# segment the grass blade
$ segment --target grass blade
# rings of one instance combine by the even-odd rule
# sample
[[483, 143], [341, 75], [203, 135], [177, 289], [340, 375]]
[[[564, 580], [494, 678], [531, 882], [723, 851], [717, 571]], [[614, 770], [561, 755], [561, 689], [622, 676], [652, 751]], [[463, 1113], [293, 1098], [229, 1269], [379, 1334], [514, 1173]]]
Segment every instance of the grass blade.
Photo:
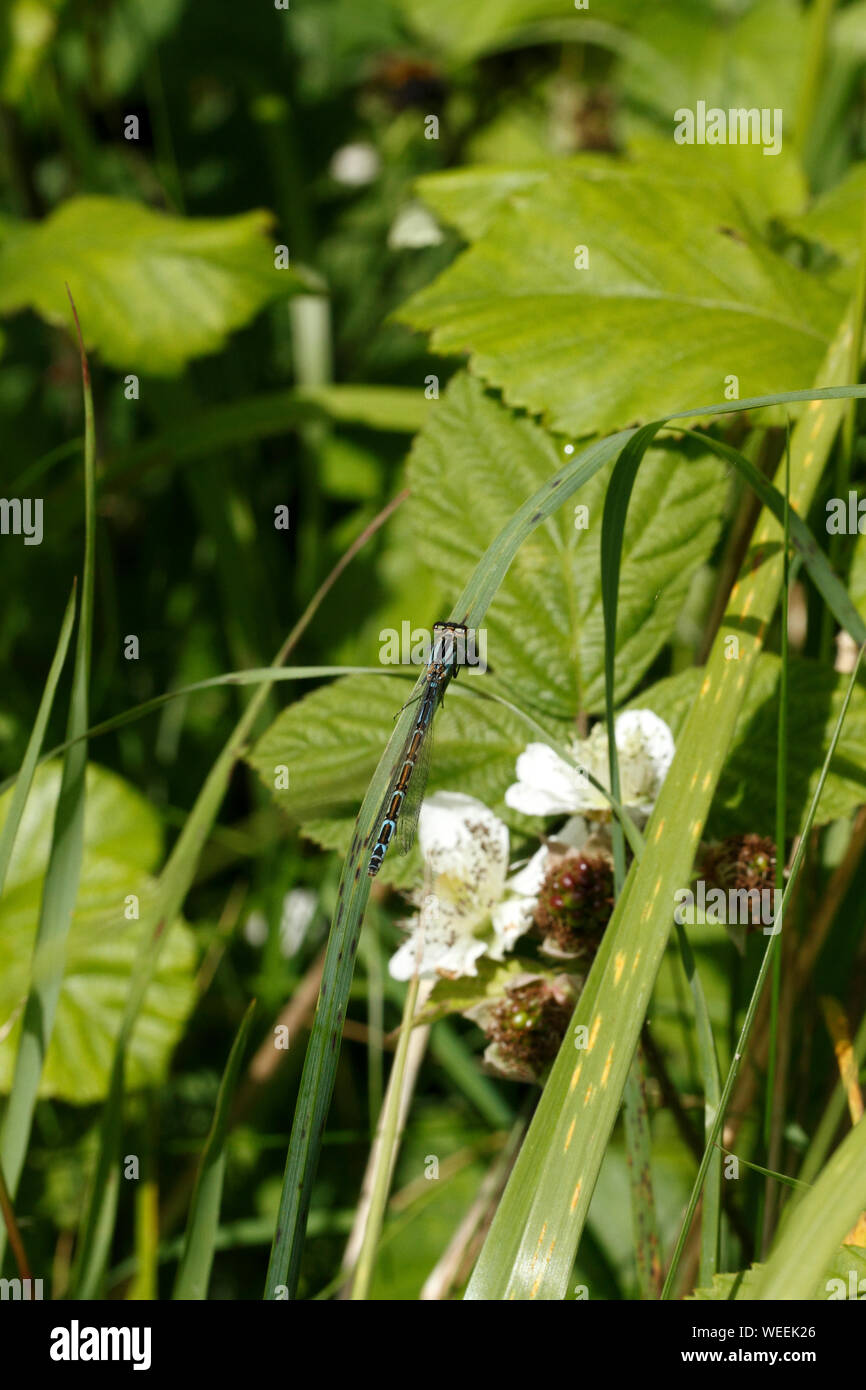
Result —
[[[789, 647], [788, 638], [788, 618], [790, 575], [790, 427], [786, 439], [786, 480], [783, 528], [783, 575], [780, 610], [781, 633], [780, 642], [781, 672], [780, 677], [777, 746], [776, 809], [775, 841], [776, 845], [776, 889], [782, 894], [784, 890], [784, 867], [786, 860], [787, 767], [788, 687]], [[763, 1139], [768, 1165], [775, 1167], [778, 1162], [781, 1139], [781, 1115], [777, 1121], [775, 1113], [780, 992], [781, 988], [781, 951], [775, 951], [771, 984], [769, 1029], [770, 1037], [766, 1081]], [[775, 1211], [775, 1190], [769, 1178], [763, 1194], [759, 1239], [756, 1246], [763, 1254], [768, 1247]]]
[[52, 708], [57, 686], [67, 653], [75, 615], [75, 585], [66, 607], [57, 644], [23, 761], [16, 778], [15, 791], [0, 836], [0, 895], [3, 889], [16, 837], [40, 754], [45, 732]]
[[[684, 968], [692, 994], [695, 1011], [695, 1021], [705, 1098], [704, 1114], [705, 1142], [709, 1143], [721, 1096], [721, 1082], [718, 1061], [708, 1007], [688, 938], [682, 926], [676, 922], [676, 931]], [[722, 1152], [718, 1150], [709, 1162], [704, 1190], [702, 1213], [699, 1282], [700, 1287], [709, 1287], [717, 1270], [721, 1208]]]
[[232, 1046], [219, 1089], [213, 1120], [202, 1155], [191, 1204], [183, 1251], [173, 1292], [173, 1299], [201, 1300], [206, 1298], [217, 1234], [226, 1161], [226, 1138], [229, 1127], [230, 1110], [255, 1008], [254, 999], [248, 1006]]
[[400, 1036], [389, 1080], [381, 1128], [380, 1149], [364, 1234], [352, 1285], [351, 1298], [354, 1302], [368, 1299], [396, 1156], [403, 1082], [412, 1034], [412, 1025], [418, 998], [419, 978], [416, 972], [410, 980], [405, 1001]]

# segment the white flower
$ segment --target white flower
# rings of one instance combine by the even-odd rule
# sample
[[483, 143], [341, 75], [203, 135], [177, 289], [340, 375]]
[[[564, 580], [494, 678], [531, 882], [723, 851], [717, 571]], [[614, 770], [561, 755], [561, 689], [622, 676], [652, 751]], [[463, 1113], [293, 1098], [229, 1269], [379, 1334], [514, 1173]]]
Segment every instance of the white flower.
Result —
[[535, 899], [527, 879], [527, 892], [516, 886], [522, 875], [508, 882], [509, 836], [507, 826], [479, 800], [461, 793], [437, 792], [424, 800], [419, 818], [419, 843], [430, 883], [409, 935], [388, 964], [392, 977], [407, 981], [417, 969], [421, 977], [440, 974], [451, 978], [477, 974], [476, 962], [484, 953], [499, 961], [530, 925]]
[[[505, 792], [507, 806], [528, 815], [550, 815], [578, 813], [594, 818], [606, 817], [610, 811], [609, 803], [581, 769], [585, 769], [603, 786], [609, 788], [608, 736], [603, 724], [596, 724], [587, 739], [573, 741], [576, 766], [569, 766], [546, 744], [532, 742], [516, 760], [517, 781]], [[618, 716], [615, 722], [622, 804], [635, 819], [643, 823], [650, 815], [674, 754], [674, 740], [668, 725], [650, 710], [629, 710]]]
[[394, 250], [407, 249], [418, 249], [428, 246], [440, 244], [443, 240], [443, 234], [436, 220], [423, 204], [416, 202], [404, 206], [399, 210], [389, 231], [387, 240], [389, 248]]
[[360, 187], [371, 183], [379, 174], [381, 167], [381, 159], [375, 146], [367, 142], [355, 142], [341, 147], [333, 155], [329, 169], [331, 178], [336, 182], [349, 187]]

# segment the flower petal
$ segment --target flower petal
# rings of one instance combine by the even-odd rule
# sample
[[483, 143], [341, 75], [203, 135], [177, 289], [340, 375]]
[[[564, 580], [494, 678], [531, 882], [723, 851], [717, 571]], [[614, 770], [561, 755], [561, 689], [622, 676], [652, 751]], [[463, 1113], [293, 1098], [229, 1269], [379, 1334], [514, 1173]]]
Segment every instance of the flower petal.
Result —
[[[487, 942], [469, 932], [460, 931], [454, 922], [440, 912], [429, 911], [423, 911], [415, 921], [412, 931], [389, 962], [389, 972], [395, 980], [408, 981], [417, 970], [420, 978], [442, 975], [456, 977], [478, 974], [474, 962], [487, 951]], [[419, 941], [423, 929], [423, 949], [419, 961]]]
[[647, 816], [651, 813], [674, 755], [675, 747], [672, 733], [667, 723], [649, 709], [635, 709], [626, 711], [618, 717], [615, 724], [617, 748], [620, 756], [621, 783], [623, 802], [627, 807]]
[[396, 979], [409, 980], [417, 968], [421, 977], [439, 974], [456, 977], [477, 974], [475, 961], [488, 950], [491, 935], [490, 914], [502, 898], [508, 866], [509, 842], [508, 829], [483, 802], [461, 793], [436, 792], [422, 803], [419, 825], [419, 841], [432, 889], [423, 899], [411, 933], [388, 964], [391, 975]]
[[594, 802], [588, 799], [588, 792], [597, 795], [576, 767], [570, 766], [547, 744], [531, 743], [518, 758], [516, 764], [517, 782], [507, 789], [504, 800], [508, 806], [527, 815], [547, 815], [566, 814], [583, 809]]
[[423, 857], [433, 876], [435, 896], [453, 905], [464, 918], [472, 917], [474, 922], [487, 915], [502, 896], [508, 867], [509, 837], [507, 826], [482, 802], [465, 794], [440, 791], [425, 799], [420, 812], [418, 839]]

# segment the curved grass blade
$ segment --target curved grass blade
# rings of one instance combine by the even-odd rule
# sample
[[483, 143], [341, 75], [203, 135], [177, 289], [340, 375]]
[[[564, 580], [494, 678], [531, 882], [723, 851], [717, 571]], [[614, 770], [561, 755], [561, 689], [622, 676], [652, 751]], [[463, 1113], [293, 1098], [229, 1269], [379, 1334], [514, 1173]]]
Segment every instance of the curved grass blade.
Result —
[[190, 1209], [183, 1251], [174, 1286], [173, 1299], [201, 1300], [206, 1298], [217, 1234], [226, 1161], [225, 1142], [229, 1127], [230, 1109], [256, 1004], [252, 999], [245, 1013], [232, 1046], [219, 1089], [213, 1120], [202, 1155]]
[[757, 1173], [772, 1181], [782, 1183], [796, 1190], [805, 1191], [810, 1190], [810, 1185], [789, 1175], [769, 1169], [745, 1159], [724, 1148], [717, 1146], [720, 1152], [736, 1159], [739, 1165]]
[[[39, 757], [36, 767], [61, 755], [81, 739], [90, 740], [127, 725], [159, 709], [174, 700], [217, 687], [252, 685], [345, 676], [351, 674], [382, 675], [382, 667], [350, 666], [319, 666], [287, 668], [272, 666], [231, 672], [176, 688], [158, 695], [88, 728], [85, 732], [54, 747]], [[12, 775], [0, 784], [0, 795], [16, 784], [21, 772]], [[401, 675], [400, 671], [389, 670], [389, 675]]]

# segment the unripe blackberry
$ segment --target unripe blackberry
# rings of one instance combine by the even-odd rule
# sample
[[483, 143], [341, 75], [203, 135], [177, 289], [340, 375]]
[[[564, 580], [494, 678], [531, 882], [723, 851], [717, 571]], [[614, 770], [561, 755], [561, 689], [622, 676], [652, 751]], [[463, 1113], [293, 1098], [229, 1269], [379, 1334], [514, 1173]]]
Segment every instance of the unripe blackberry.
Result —
[[587, 854], [582, 851], [572, 851], [553, 863], [542, 884], [535, 910], [535, 920], [545, 938], [545, 943], [555, 949], [556, 954], [576, 958], [593, 958], [614, 907], [614, 877], [612, 864], [604, 854]]
[[729, 836], [719, 844], [711, 847], [704, 861], [703, 872], [707, 881], [724, 890], [753, 890], [774, 889], [776, 885], [776, 845], [771, 839], [750, 833], [745, 835]]
[[571, 1018], [573, 1003], [545, 979], [537, 978], [520, 985], [511, 986], [489, 1014], [486, 1026], [487, 1035], [496, 1046], [498, 1066], [505, 1072], [517, 1076], [536, 1077], [557, 1053]]

